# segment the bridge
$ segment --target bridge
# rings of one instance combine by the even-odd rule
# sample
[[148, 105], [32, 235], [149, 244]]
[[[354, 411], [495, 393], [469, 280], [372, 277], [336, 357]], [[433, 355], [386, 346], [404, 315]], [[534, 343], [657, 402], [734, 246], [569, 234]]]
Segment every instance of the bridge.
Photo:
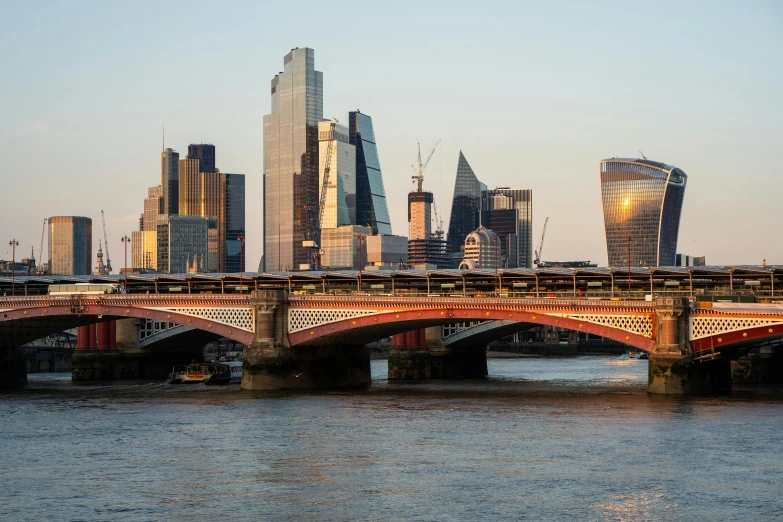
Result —
[[[19, 369], [18, 346], [45, 335], [70, 328], [127, 319], [148, 319], [180, 325], [245, 344], [243, 389], [260, 389], [341, 386], [368, 386], [370, 381], [367, 343], [393, 335], [394, 341], [389, 363], [390, 378], [412, 379], [487, 375], [483, 347], [450, 348], [441, 342], [440, 325], [469, 321], [503, 321], [517, 329], [529, 325], [556, 326], [609, 338], [650, 353], [649, 390], [654, 393], [697, 393], [730, 387], [730, 361], [744, 345], [783, 337], [783, 305], [776, 303], [739, 303], [699, 301], [681, 297], [659, 297], [652, 300], [617, 300], [582, 297], [556, 298], [505, 297], [505, 292], [468, 297], [456, 294], [423, 296], [369, 295], [360, 291], [352, 295], [290, 293], [285, 289], [266, 289], [242, 293], [177, 295], [172, 293], [0, 297], [0, 382], [4, 387], [23, 385], [27, 377]], [[98, 354], [100, 364], [112, 364], [108, 356], [112, 350], [111, 342], [98, 346], [81, 343], [76, 350], [86, 357]]]

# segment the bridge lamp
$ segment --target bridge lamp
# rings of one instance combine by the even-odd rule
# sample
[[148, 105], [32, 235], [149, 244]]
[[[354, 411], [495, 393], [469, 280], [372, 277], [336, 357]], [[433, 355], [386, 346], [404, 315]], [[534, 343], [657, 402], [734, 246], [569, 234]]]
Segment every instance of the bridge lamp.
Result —
[[14, 239], [9, 242], [9, 246], [12, 246], [12, 266], [11, 264], [12, 272], [12, 296], [16, 295], [15, 294], [15, 247], [19, 245], [17, 240]]
[[240, 244], [240, 293], [244, 292], [243, 291], [243, 267], [244, 269], [243, 260], [243, 247], [245, 239], [244, 234], [240, 234], [237, 238]]
[[131, 241], [131, 239], [126, 235], [124, 235], [121, 239], [124, 245], [124, 266], [125, 280], [126, 292], [127, 290], [127, 246]]

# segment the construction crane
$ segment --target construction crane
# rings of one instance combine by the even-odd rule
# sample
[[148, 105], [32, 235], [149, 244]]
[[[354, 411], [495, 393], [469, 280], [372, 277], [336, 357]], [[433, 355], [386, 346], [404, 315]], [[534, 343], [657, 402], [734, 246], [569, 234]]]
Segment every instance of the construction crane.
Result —
[[424, 177], [423, 173], [427, 166], [441, 140], [439, 138], [432, 148], [424, 162], [422, 162], [421, 155], [420, 143], [418, 143], [418, 156], [417, 163], [411, 165], [415, 174], [412, 178], [414, 183], [418, 183], [417, 192], [422, 192], [422, 186]]
[[443, 227], [443, 222], [437, 210], [437, 205], [433, 200], [434, 222], [435, 220], [436, 229], [433, 236], [438, 239], [442, 239], [444, 234]]
[[47, 220], [48, 219], [44, 218], [42, 228], [41, 239], [39, 251], [39, 264], [37, 270], [39, 274], [45, 274], [45, 266], [43, 261], [42, 252], [43, 245], [45, 232], [46, 228]]
[[105, 211], [101, 210], [102, 223], [103, 227], [104, 241], [104, 245], [106, 252], [105, 274], [109, 274], [112, 272], [112, 268], [110, 259], [108, 243], [104, 212]]
[[[328, 144], [328, 149], [324, 161], [323, 178], [319, 198], [318, 221], [310, 224], [310, 234], [311, 239], [303, 241], [303, 247], [311, 248], [311, 256], [313, 263], [315, 269], [320, 269], [320, 249], [321, 231], [323, 227], [324, 214], [325, 210], [327, 189], [329, 188], [331, 160], [336, 151], [336, 147], [334, 137], [334, 125], [339, 121], [333, 118], [335, 123], [332, 123], [330, 131], [331, 135]], [[305, 205], [305, 211], [309, 213], [311, 209], [309, 209]]]
[[535, 252], [535, 256], [534, 263], [537, 268], [541, 263], [541, 258], [547, 226], [549, 217], [546, 217], [544, 225], [540, 242], [538, 248]]

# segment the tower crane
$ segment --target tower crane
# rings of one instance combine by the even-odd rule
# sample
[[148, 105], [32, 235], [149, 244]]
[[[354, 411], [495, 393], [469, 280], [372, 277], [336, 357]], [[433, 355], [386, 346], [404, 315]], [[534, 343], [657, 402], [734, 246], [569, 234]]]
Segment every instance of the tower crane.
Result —
[[42, 228], [41, 239], [39, 251], [39, 264], [37, 269], [39, 274], [45, 274], [45, 266], [43, 261], [42, 252], [44, 237], [45, 232], [46, 228], [47, 220], [48, 219], [44, 218]]
[[106, 254], [105, 273], [109, 275], [112, 271], [112, 268], [110, 259], [108, 243], [106, 228], [104, 211], [101, 210], [102, 223], [103, 227], [104, 241], [104, 246], [106, 250]]
[[542, 251], [544, 243], [545, 235], [549, 218], [547, 217], [544, 225], [540, 242], [538, 248], [535, 252], [535, 256], [534, 263], [537, 268], [541, 263], [541, 259]]
[[417, 192], [422, 192], [422, 185], [424, 177], [423, 173], [427, 166], [441, 140], [439, 138], [432, 148], [424, 162], [422, 163], [420, 143], [418, 143], [418, 156], [417, 163], [411, 165], [415, 174], [412, 178], [414, 183], [418, 183]]
[[[323, 177], [319, 197], [318, 219], [316, 223], [311, 222], [310, 227], [310, 235], [311, 239], [303, 241], [303, 247], [311, 248], [311, 256], [313, 263], [315, 269], [320, 269], [320, 254], [321, 232], [323, 224], [326, 202], [326, 196], [329, 185], [330, 177], [330, 170], [332, 157], [336, 152], [336, 144], [334, 138], [334, 123], [331, 126], [331, 138], [328, 142], [328, 149], [324, 162]], [[305, 210], [309, 213], [310, 209], [305, 206]], [[339, 122], [334, 117], [335, 123]]]

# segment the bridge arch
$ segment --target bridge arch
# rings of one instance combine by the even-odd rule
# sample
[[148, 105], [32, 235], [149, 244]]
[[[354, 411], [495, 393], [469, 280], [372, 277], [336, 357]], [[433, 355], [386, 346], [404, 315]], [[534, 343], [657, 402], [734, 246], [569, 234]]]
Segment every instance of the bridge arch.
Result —
[[627, 324], [643, 323], [647, 325], [634, 331], [596, 322], [600, 318], [594, 317], [592, 322], [577, 311], [559, 310], [554, 306], [552, 310], [530, 311], [498, 303], [482, 303], [478, 306], [471, 302], [458, 307], [450, 306], [430, 306], [409, 310], [378, 310], [337, 320], [317, 322], [306, 328], [302, 328], [303, 322], [296, 320], [296, 314], [289, 310], [289, 341], [292, 346], [309, 346], [333, 344], [346, 344], [355, 345], [364, 344], [402, 332], [461, 321], [480, 320], [497, 320], [534, 325], [552, 326], [585, 332], [615, 340], [647, 352], [651, 351], [656, 343], [653, 337], [654, 313], [651, 309], [647, 315], [620, 315], [620, 317], [640, 319], [636, 321], [626, 320]]

